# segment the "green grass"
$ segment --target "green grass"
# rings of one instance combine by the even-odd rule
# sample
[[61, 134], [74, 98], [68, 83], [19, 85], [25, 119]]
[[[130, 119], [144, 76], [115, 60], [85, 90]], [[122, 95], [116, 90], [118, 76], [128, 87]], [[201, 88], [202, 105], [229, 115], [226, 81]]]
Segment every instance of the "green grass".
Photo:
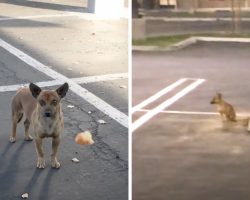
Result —
[[151, 37], [146, 39], [140, 40], [134, 40], [132, 41], [132, 45], [139, 46], [156, 46], [161, 48], [168, 47], [179, 42], [188, 38], [192, 36], [199, 36], [218, 37], [231, 37], [250, 38], [250, 34], [242, 34], [224, 33], [209, 33], [205, 34], [189, 34], [181, 35], [169, 36]]
[[189, 37], [185, 35], [181, 35], [179, 36], [165, 36], [149, 38], [142, 40], [133, 40], [132, 43], [133, 45], [140, 46], [152, 46], [165, 47], [170, 46], [183, 40]]

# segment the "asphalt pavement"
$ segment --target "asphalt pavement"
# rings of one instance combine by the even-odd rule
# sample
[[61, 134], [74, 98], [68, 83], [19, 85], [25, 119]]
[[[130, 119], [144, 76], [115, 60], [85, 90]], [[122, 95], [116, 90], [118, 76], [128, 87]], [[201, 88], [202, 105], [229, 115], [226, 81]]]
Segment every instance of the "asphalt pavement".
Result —
[[[70, 90], [67, 95], [62, 101], [62, 108], [64, 113], [65, 129], [63, 134], [58, 156], [61, 166], [59, 170], [50, 168], [51, 139], [45, 139], [46, 168], [42, 170], [36, 169], [36, 155], [34, 142], [25, 142], [22, 121], [18, 127], [16, 144], [10, 144], [9, 139], [11, 127], [10, 103], [15, 91], [8, 88], [14, 85], [21, 86], [22, 84], [44, 82], [44, 89], [56, 89], [59, 84], [45, 85], [54, 79], [45, 71], [40, 71], [18, 58], [15, 54], [0, 46], [0, 128], [0, 159], [1, 163], [0, 170], [0, 199], [20, 199], [23, 193], [29, 193], [29, 199], [90, 199], [128, 199], [128, 129], [123, 125], [102, 111], [76, 93]], [[12, 46], [51, 69], [69, 79], [76, 78], [82, 79], [78, 84], [111, 106], [120, 113], [128, 115], [127, 94], [127, 19], [113, 20], [100, 20], [93, 15], [85, 12], [86, 1], [22, 1], [5, 1], [0, 4], [1, 15], [0, 20], [0, 39]], [[90, 146], [79, 146], [74, 141], [76, 134], [89, 129], [93, 133], [94, 144]], [[75, 164], [70, 160], [75, 157], [81, 162]], [[97, 123], [101, 118], [106, 124]], [[100, 80], [103, 75], [107, 75], [105, 80]]]
[[[249, 57], [250, 45], [241, 43], [199, 42], [180, 50], [168, 52], [133, 52], [133, 104], [134, 108], [163, 89], [182, 79], [186, 79], [172, 89], [140, 109], [134, 110], [133, 119], [134, 124], [141, 120], [146, 114], [153, 114], [149, 119], [144, 121], [133, 133], [133, 142], [132, 146], [133, 158], [133, 168], [132, 172], [133, 180], [133, 199], [138, 200], [157, 199], [186, 200], [201, 199], [205, 200], [216, 199], [241, 199], [246, 200], [250, 198], [249, 185], [250, 178], [249, 173], [250, 134], [243, 126], [227, 126], [220, 121], [220, 117], [216, 113], [216, 108], [209, 103], [216, 92], [221, 92], [226, 100], [233, 105], [239, 118], [244, 117], [240, 114], [250, 115], [250, 100]], [[183, 92], [198, 80], [204, 80], [185, 93]], [[167, 105], [159, 109], [154, 109], [161, 104]], [[175, 96], [178, 94], [185, 94], [182, 96]], [[171, 105], [169, 99], [174, 100]]]

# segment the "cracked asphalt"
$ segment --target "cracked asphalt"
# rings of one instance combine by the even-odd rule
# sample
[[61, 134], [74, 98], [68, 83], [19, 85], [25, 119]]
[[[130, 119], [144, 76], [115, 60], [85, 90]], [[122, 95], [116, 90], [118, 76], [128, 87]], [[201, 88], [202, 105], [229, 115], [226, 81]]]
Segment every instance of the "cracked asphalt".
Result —
[[[17, 141], [14, 145], [8, 142], [11, 128], [10, 101], [15, 92], [0, 92], [0, 99], [0, 181], [0, 199], [20, 199], [23, 193], [29, 193], [29, 199], [72, 199], [76, 200], [85, 199], [92, 200], [103, 199], [112, 200], [118, 199], [122, 200], [128, 199], [128, 130], [74, 93], [70, 91], [62, 101], [62, 108], [64, 113], [65, 129], [63, 134], [58, 156], [62, 166], [58, 171], [50, 167], [49, 157], [51, 150], [51, 139], [46, 139], [44, 145], [46, 160], [46, 168], [42, 170], [36, 169], [36, 156], [34, 142], [25, 142], [22, 123], [18, 124]], [[88, 76], [121, 73], [127, 73], [127, 20], [123, 19], [111, 21], [97, 20], [91, 14], [83, 13], [86, 1], [69, 1], [65, 0], [41, 1], [26, 1], [13, 0], [0, 3], [1, 14], [0, 19], [0, 38], [26, 53], [51, 68], [69, 78], [83, 77]], [[0, 86], [52, 80], [51, 78], [29, 66], [4, 49], [0, 47]], [[128, 114], [127, 96], [128, 92], [127, 85], [127, 79], [119, 79], [110, 81], [82, 84], [82, 86], [123, 113]], [[91, 130], [95, 143], [90, 146], [78, 146], [74, 141], [76, 134], [86, 130]], [[63, 15], [59, 17], [49, 17], [3, 20], [4, 18], [39, 15]], [[75, 164], [70, 160], [76, 156], [81, 162]], [[105, 120], [107, 124], [98, 124], [99, 119]], [[70, 12], [73, 16], [63, 16]], [[55, 85], [46, 89], [55, 89]], [[75, 105], [68, 109], [67, 105]], [[120, 88], [123, 84], [126, 88]]]

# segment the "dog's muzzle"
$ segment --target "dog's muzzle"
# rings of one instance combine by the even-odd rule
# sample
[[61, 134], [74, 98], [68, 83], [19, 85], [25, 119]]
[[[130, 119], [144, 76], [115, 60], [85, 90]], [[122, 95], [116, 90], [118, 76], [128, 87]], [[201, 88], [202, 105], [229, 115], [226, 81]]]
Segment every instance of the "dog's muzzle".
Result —
[[44, 115], [44, 117], [51, 117], [51, 113], [49, 112], [45, 112]]
[[211, 100], [210, 104], [214, 104], [213, 100], [212, 102]]

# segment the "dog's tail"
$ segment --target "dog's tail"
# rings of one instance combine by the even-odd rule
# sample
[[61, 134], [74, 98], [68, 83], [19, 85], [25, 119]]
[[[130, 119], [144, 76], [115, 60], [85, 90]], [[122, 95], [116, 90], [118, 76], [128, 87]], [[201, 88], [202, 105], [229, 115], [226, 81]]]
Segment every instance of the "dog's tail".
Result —
[[233, 122], [237, 122], [236, 116], [234, 115], [229, 115], [228, 120], [229, 118], [229, 121]]
[[22, 120], [23, 116], [23, 113], [20, 113], [17, 123], [18, 123]]
[[237, 120], [237, 124], [238, 124], [244, 127], [247, 127], [250, 119], [249, 117], [245, 118], [239, 119]]

